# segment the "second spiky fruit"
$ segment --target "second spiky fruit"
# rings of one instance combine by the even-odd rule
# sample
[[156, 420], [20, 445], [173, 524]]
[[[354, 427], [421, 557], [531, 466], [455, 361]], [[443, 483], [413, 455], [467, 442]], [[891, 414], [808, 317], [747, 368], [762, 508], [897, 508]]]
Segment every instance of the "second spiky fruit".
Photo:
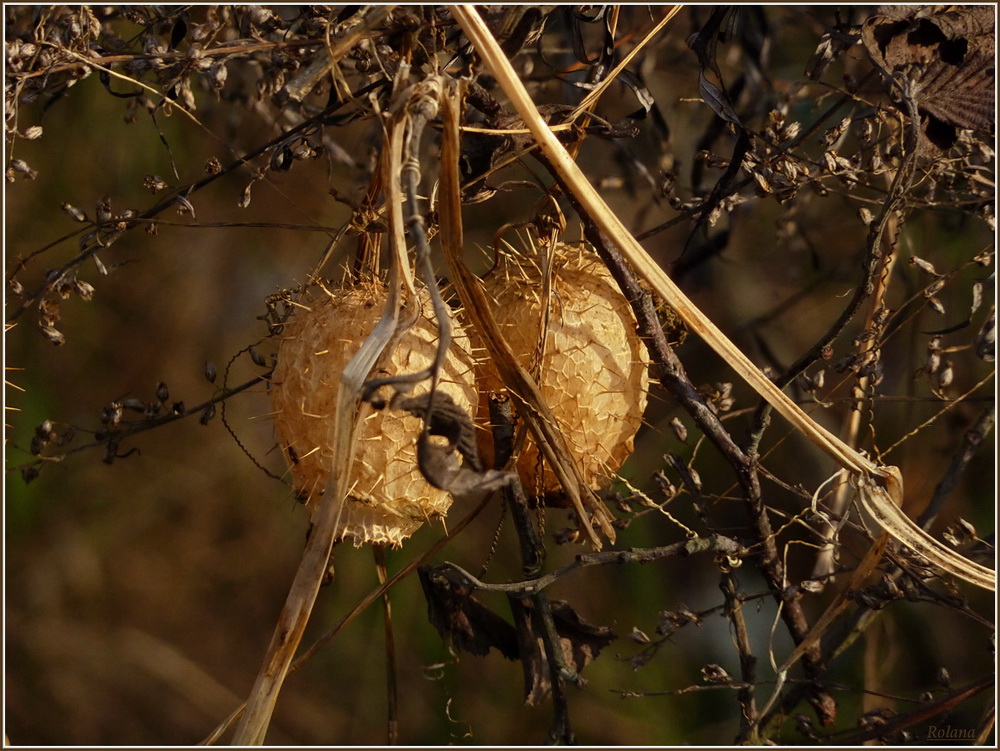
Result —
[[[605, 488], [633, 450], [634, 439], [647, 404], [649, 356], [637, 333], [633, 313], [609, 271], [589, 245], [582, 244], [560, 244], [551, 251], [551, 289], [547, 295], [538, 257], [511, 253], [501, 255], [494, 270], [484, 279], [484, 288], [492, 302], [492, 313], [519, 362], [535, 377], [586, 483], [593, 489]], [[551, 468], [545, 466], [533, 436], [528, 436], [516, 464], [525, 491], [534, 496], [560, 495], [559, 482]], [[496, 369], [487, 362], [481, 364], [477, 375], [481, 393], [506, 389]]]

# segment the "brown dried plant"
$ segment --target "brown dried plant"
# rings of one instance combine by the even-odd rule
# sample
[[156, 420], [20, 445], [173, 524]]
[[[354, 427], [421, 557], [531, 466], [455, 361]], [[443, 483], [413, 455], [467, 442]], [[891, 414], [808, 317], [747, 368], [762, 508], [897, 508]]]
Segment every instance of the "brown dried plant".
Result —
[[[5, 165], [9, 207], [55, 169], [40, 146], [61, 131], [49, 115], [101, 99], [152, 131], [162, 169], [122, 187], [102, 173], [58, 186], [7, 227], [31, 229], [32, 246], [7, 233], [7, 343], [37, 340], [69, 352], [96, 346], [74, 320], [82, 302], [94, 320], [153, 256], [194, 257], [179, 233], [225, 233], [231, 264], [207, 280], [208, 297], [235, 298], [223, 325], [235, 355], [208, 344], [207, 395], [158, 373], [152, 393], [138, 395], [128, 364], [97, 376], [117, 389], [69, 415], [48, 414], [26, 437], [15, 412], [7, 449], [11, 488], [48, 488], [57, 465], [77, 469], [94, 449], [121, 474], [169, 423], [226, 427], [198, 447], [227, 442], [252, 478], [273, 477], [273, 493], [256, 481], [220, 500], [226, 514], [259, 528], [241, 495], [293, 497], [305, 504], [309, 534], [293, 575], [283, 568], [266, 599], [279, 612], [257, 622], [256, 651], [224, 679], [242, 699], [199, 730], [204, 743], [263, 744], [285, 730], [288, 692], [318, 693], [304, 666], [332, 662], [339, 675], [359, 675], [362, 648], [347, 640], [368, 607], [381, 599], [385, 637], [385, 710], [363, 710], [368, 730], [342, 738], [316, 727], [315, 743], [455, 742], [454, 701], [479, 742], [843, 743], [933, 741], [940, 726], [966, 726], [975, 741], [992, 733], [989, 602], [995, 586], [990, 510], [976, 508], [995, 486], [971, 478], [992, 470], [995, 303], [991, 303], [994, 213], [994, 10], [981, 6], [850, 7], [384, 6], [5, 6]], [[21, 700], [12, 722], [14, 742], [58, 742], [31, 736], [29, 673], [18, 664], [8, 678]], [[435, 667], [452, 680], [439, 722], [428, 717], [427, 644], [448, 656]], [[347, 540], [373, 544], [377, 587], [346, 602], [343, 592], [361, 592]], [[64, 376], [40, 354], [22, 374], [27, 396]], [[963, 628], [966, 650], [906, 631], [907, 619], [927, 617], [934, 632]], [[638, 703], [645, 718], [668, 702], [679, 726], [616, 717]], [[287, 235], [264, 261], [237, 238]], [[524, 688], [505, 688], [497, 658], [518, 662]], [[902, 663], [880, 666], [878, 640], [883, 627]], [[7, 603], [21, 623], [30, 598], [15, 586]], [[693, 693], [707, 696], [704, 713], [680, 720]], [[74, 225], [36, 240], [53, 215]], [[493, 510], [511, 520], [512, 533], [482, 521]], [[76, 742], [127, 742], [121, 737], [69, 738]], [[220, 632], [241, 625], [220, 611]], [[257, 321], [237, 299], [254, 297]], [[369, 729], [381, 711], [385, 735]]]

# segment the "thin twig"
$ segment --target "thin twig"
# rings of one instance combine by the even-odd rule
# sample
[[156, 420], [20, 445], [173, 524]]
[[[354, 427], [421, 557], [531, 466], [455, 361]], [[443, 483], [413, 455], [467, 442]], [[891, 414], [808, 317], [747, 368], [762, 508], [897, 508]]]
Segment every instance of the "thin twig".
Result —
[[[387, 693], [387, 745], [398, 745], [398, 689], [397, 685], [395, 644], [392, 625], [391, 604], [388, 592], [385, 592], [382, 597], [384, 621]], [[387, 579], [387, 571], [384, 545], [372, 545], [379, 585], [384, 585]]]
[[[549, 686], [553, 709], [553, 718], [549, 734], [549, 742], [569, 746], [574, 740], [565, 685], [567, 679], [579, 679], [565, 663], [562, 642], [556, 630], [547, 593], [538, 589], [525, 598], [509, 597], [516, 626], [529, 632], [519, 635], [519, 642], [524, 645], [542, 643], [549, 674]], [[529, 580], [535, 580], [539, 575], [544, 560], [545, 548], [535, 527], [519, 482], [515, 481], [504, 489], [504, 497], [512, 513], [521, 553], [522, 570]], [[489, 404], [495, 452], [494, 463], [498, 470], [512, 458], [514, 437], [512, 404], [509, 399], [501, 400], [491, 398]], [[535, 677], [531, 672], [536, 669], [534, 662], [521, 655], [527, 686], [533, 686]]]
[[436, 570], [458, 586], [476, 590], [526, 596], [539, 592], [573, 572], [594, 566], [617, 564], [647, 563], [675, 556], [690, 556], [698, 553], [713, 552], [727, 556], [738, 557], [746, 554], [746, 549], [735, 540], [718, 534], [707, 537], [698, 537], [658, 547], [648, 548], [634, 548], [588, 553], [577, 555], [573, 562], [540, 577], [517, 582], [497, 583], [484, 582], [456, 564], [445, 562]]
[[[775, 380], [777, 387], [783, 388], [816, 362], [820, 361], [860, 309], [865, 299], [873, 294], [878, 279], [893, 256], [882, 252], [883, 238], [889, 225], [898, 221], [897, 230], [902, 225], [906, 209], [906, 203], [914, 177], [919, 133], [919, 120], [913, 99], [908, 96], [904, 99], [908, 108], [909, 123], [904, 123], [904, 154], [878, 216], [871, 224], [862, 263], [862, 275], [849, 302], [838, 318], [816, 342]], [[772, 405], [762, 400], [754, 419], [748, 446], [748, 453], [755, 457], [769, 420]]]
[[[124, 221], [125, 229], [113, 231], [105, 237], [96, 237], [82, 244], [80, 252], [59, 268], [47, 274], [45, 283], [41, 287], [21, 295], [22, 303], [8, 316], [8, 321], [16, 320], [33, 303], [56, 288], [76, 269], [98, 252], [110, 246], [128, 231], [157, 216], [171, 207], [249, 162], [291, 137], [315, 127], [343, 106], [345, 102], [338, 101], [296, 126], [234, 160], [217, 172], [187, 185], [176, 188], [168, 193], [153, 206], [134, 217]], [[7, 273], [8, 279], [18, 270], [25, 268], [26, 261], [41, 251], [36, 251], [20, 261]], [[361, 97], [367, 92], [385, 84], [383, 79], [360, 89], [355, 95]], [[48, 249], [80, 232], [76, 231], [46, 245], [44, 249]]]
[[928, 702], [919, 708], [909, 712], [889, 718], [870, 729], [839, 736], [832, 740], [839, 746], [859, 746], [873, 740], [884, 738], [891, 739], [892, 735], [934, 717], [954, 709], [970, 699], [995, 685], [995, 677], [991, 674], [975, 681], [936, 700]]
[[735, 744], [759, 743], [759, 739], [753, 736], [757, 721], [757, 712], [754, 696], [757, 658], [753, 654], [752, 647], [742, 609], [742, 600], [733, 571], [726, 571], [722, 576], [720, 586], [726, 601], [726, 613], [732, 625], [733, 635], [739, 656], [742, 684], [738, 690], [737, 697], [741, 708], [740, 731], [735, 740]]
[[[130, 63], [138, 61], [157, 60], [183, 62], [191, 58], [187, 52], [162, 52], [160, 53], [130, 53], [91, 58], [78, 57], [78, 62], [57, 64], [35, 71], [15, 74], [15, 80], [28, 79], [76, 70], [87, 67], [108, 66], [121, 63]], [[201, 55], [208, 58], [235, 55], [244, 56], [248, 53], [265, 52], [288, 47], [310, 47], [323, 45], [326, 41], [317, 39], [291, 39], [282, 41], [264, 42], [253, 40], [237, 40], [225, 46], [200, 50]]]
[[[869, 334], [859, 346], [859, 353], [869, 353], [876, 358], [882, 356], [879, 350], [881, 337], [877, 322], [886, 308], [885, 303], [890, 278], [898, 256], [897, 247], [900, 225], [898, 213], [887, 214], [886, 225], [891, 225], [886, 249], [883, 254], [884, 259], [880, 265], [881, 271], [876, 277], [875, 286], [865, 318], [864, 331]], [[813, 579], [829, 582], [836, 565], [839, 526], [825, 520], [820, 522], [819, 530], [824, 540], [823, 547], [819, 550], [812, 574]], [[827, 513], [833, 520], [844, 517], [851, 495], [849, 472], [842, 470], [840, 483], [835, 491]], [[840, 438], [852, 446], [858, 447], [862, 415], [861, 404], [850, 410], [843, 420]], [[869, 396], [874, 395], [875, 389], [871, 388], [872, 378], [864, 373], [858, 378], [857, 387], [865, 400], [870, 404]]]
[[927, 531], [932, 525], [948, 497], [988, 434], [993, 428], [995, 420], [995, 405], [990, 405], [980, 416], [973, 427], [964, 434], [960, 447], [953, 455], [948, 468], [936, 487], [929, 503], [916, 522]]
[[[550, 685], [553, 708], [553, 719], [549, 734], [549, 742], [553, 744], [566, 745], [575, 745], [575, 736], [570, 719], [568, 701], [565, 684], [568, 680], [579, 684], [580, 679], [576, 672], [567, 666], [562, 641], [556, 630], [547, 593], [540, 592], [531, 596], [541, 627], [541, 637], [549, 670]], [[531, 623], [535, 624], [535, 619], [531, 618]]]
[[204, 402], [193, 407], [152, 418], [125, 423], [103, 431], [99, 431], [95, 435], [105, 434], [90, 443], [74, 447], [63, 452], [56, 456], [47, 456], [19, 465], [6, 467], [8, 472], [19, 471], [32, 467], [36, 467], [56, 461], [61, 461], [67, 456], [97, 447], [113, 445], [117, 447], [124, 440], [140, 433], [180, 420], [203, 413], [215, 404], [223, 403], [230, 397], [254, 386], [268, 381], [271, 374], [269, 372], [255, 377], [240, 385], [223, 391]]
[[[515, 478], [511, 483], [503, 489], [504, 500], [511, 513], [517, 530], [522, 562], [522, 571], [526, 577], [533, 578], [540, 572], [545, 559], [545, 547], [533, 522], [529, 507], [519, 480]], [[509, 398], [496, 398], [490, 394], [489, 401], [490, 420], [494, 443], [494, 468], [501, 471], [512, 457], [514, 440], [513, 405]]]

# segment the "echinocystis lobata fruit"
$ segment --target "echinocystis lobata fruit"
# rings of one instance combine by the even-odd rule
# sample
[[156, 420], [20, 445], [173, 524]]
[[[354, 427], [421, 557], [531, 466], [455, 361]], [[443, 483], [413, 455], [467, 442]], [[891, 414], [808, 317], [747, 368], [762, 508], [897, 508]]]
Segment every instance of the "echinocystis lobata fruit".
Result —
[[[329, 291], [311, 300], [285, 325], [271, 388], [274, 423], [282, 450], [289, 461], [294, 486], [314, 516], [328, 479], [333, 454], [329, 438], [342, 371], [380, 319], [389, 294], [382, 282], [370, 281]], [[358, 428], [354, 461], [337, 538], [352, 537], [357, 546], [368, 542], [398, 546], [426, 521], [444, 517], [452, 502], [451, 494], [427, 484], [416, 462], [416, 441], [422, 429], [422, 421], [410, 414], [388, 408], [370, 413]], [[417, 372], [429, 367], [435, 355], [438, 336], [426, 291], [420, 296], [422, 310], [414, 326], [403, 336], [382, 369], [371, 373], [375, 377]], [[452, 322], [453, 341], [440, 373], [439, 390], [448, 394], [461, 409], [473, 411], [478, 400], [470, 342], [459, 324]], [[428, 391], [429, 380], [415, 387], [414, 396]]]
[[[495, 318], [519, 362], [536, 378], [543, 396], [565, 436], [584, 479], [592, 489], [605, 488], [631, 451], [647, 403], [649, 356], [637, 333], [632, 311], [607, 268], [589, 245], [560, 244], [553, 250], [551, 293], [546, 301], [538, 259], [514, 253], [502, 254], [495, 269], [483, 281]], [[560, 484], [550, 466], [541, 467], [539, 450], [529, 434], [516, 464], [526, 493], [538, 496], [558, 494]], [[483, 394], [504, 389], [497, 371], [488, 362], [480, 365], [478, 381]], [[540, 362], [532, 362], [537, 358], [545, 304], [548, 308], [548, 323]]]

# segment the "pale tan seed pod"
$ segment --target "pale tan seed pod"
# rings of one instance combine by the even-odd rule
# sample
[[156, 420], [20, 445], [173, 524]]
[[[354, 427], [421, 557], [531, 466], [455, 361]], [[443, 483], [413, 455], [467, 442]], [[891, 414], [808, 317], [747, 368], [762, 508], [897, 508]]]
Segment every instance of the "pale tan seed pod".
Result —
[[[371, 281], [322, 293], [311, 300], [284, 327], [271, 389], [274, 424], [280, 445], [289, 463], [294, 486], [314, 517], [326, 485], [333, 456], [329, 440], [341, 374], [381, 316], [387, 300], [387, 289], [382, 283]], [[422, 429], [422, 421], [413, 415], [388, 408], [370, 413], [358, 428], [354, 462], [337, 538], [353, 538], [355, 545], [370, 543], [398, 546], [425, 522], [443, 517], [452, 503], [451, 494], [427, 484], [416, 463], [416, 441]], [[415, 325], [402, 337], [385, 366], [371, 377], [420, 372], [433, 363], [438, 337], [427, 293], [421, 294], [422, 311]], [[457, 322], [452, 322], [453, 341], [440, 373], [439, 389], [449, 395], [459, 407], [472, 413], [478, 400], [470, 341]], [[427, 392], [430, 382], [422, 382], [411, 392], [415, 395]]]
[[[492, 305], [493, 314], [519, 362], [535, 376], [543, 396], [564, 435], [585, 482], [593, 489], [605, 488], [633, 449], [634, 437], [640, 426], [647, 401], [649, 356], [637, 333], [632, 311], [607, 268], [589, 245], [559, 244], [553, 252], [551, 293], [546, 301], [539, 262], [535, 256], [502, 254], [495, 269], [483, 281]], [[537, 496], [559, 495], [559, 483], [553, 470], [545, 465], [539, 473], [540, 455], [533, 436], [529, 435], [516, 464], [525, 492]], [[487, 362], [481, 363], [478, 378], [482, 395], [505, 389], [496, 370]], [[548, 320], [541, 360], [536, 359], [546, 303], [548, 307]]]

